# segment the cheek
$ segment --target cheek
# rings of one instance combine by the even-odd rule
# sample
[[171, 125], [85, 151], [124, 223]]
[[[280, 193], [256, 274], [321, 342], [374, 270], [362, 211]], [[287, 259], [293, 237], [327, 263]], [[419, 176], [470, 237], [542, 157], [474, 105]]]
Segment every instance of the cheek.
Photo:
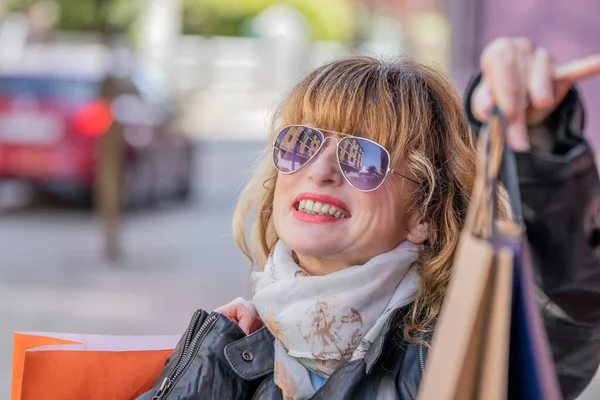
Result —
[[403, 209], [390, 205], [390, 206], [382, 208], [378, 213], [377, 217], [378, 225], [376, 229], [379, 233], [380, 237], [396, 237], [399, 233], [404, 231], [405, 223], [405, 214]]
[[407, 202], [404, 194], [397, 188], [385, 187], [374, 193], [367, 194], [362, 201], [362, 208], [367, 210], [364, 214], [364, 223], [371, 225], [371, 232], [380, 237], [396, 237], [405, 233], [406, 223], [406, 208]]
[[290, 198], [292, 195], [290, 190], [293, 186], [293, 182], [290, 182], [292, 176], [283, 175], [279, 174], [276, 181], [275, 186], [273, 202], [273, 222], [276, 230], [277, 230], [289, 207], [288, 207], [291, 202]]
[[272, 217], [274, 226], [276, 231], [278, 231], [280, 226], [280, 223], [283, 217], [282, 209], [281, 204], [283, 204], [283, 202], [280, 195], [279, 197], [276, 190], [275, 195], [273, 201], [273, 206]]

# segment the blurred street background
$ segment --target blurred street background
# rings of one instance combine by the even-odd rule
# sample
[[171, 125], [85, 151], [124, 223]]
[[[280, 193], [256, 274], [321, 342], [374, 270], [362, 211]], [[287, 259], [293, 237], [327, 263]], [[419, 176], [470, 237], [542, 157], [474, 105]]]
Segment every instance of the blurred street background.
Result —
[[[122, 334], [182, 333], [196, 308], [212, 309], [246, 293], [249, 264], [235, 246], [230, 225], [237, 196], [261, 151], [265, 148], [269, 117], [288, 89], [315, 66], [349, 54], [365, 54], [380, 57], [412, 56], [433, 64], [447, 73], [460, 91], [477, 68], [480, 51], [497, 36], [528, 36], [537, 44], [547, 46], [560, 61], [600, 52], [597, 0], [503, 0], [129, 0], [0, 0], [0, 398], [9, 398], [10, 389], [13, 330]], [[588, 136], [596, 148], [600, 141], [600, 79], [584, 83], [582, 90], [588, 113]], [[600, 377], [581, 398], [600, 399]]]

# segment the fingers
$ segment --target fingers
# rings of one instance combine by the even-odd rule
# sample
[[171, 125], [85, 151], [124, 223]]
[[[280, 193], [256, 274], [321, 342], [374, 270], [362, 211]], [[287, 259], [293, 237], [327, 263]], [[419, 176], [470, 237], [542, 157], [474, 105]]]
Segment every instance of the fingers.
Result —
[[522, 39], [517, 39], [514, 43], [514, 51], [516, 56], [514, 69], [515, 67], [517, 71], [517, 79], [510, 84], [516, 86], [517, 97], [515, 101], [513, 112], [507, 115], [507, 119], [508, 125], [506, 134], [509, 146], [516, 151], [526, 151], [530, 148], [527, 124], [526, 112], [529, 102], [528, 89], [526, 83], [529, 79], [532, 63], [533, 45], [528, 40]]
[[512, 122], [507, 126], [506, 133], [508, 144], [513, 150], [517, 152], [522, 152], [530, 150], [530, 143], [527, 125], [527, 120], [525, 112], [521, 113], [517, 114], [517, 116], [513, 118]]
[[227, 318], [232, 319], [237, 315], [237, 306], [240, 302], [245, 301], [241, 298], [236, 298], [231, 302], [227, 304], [217, 308], [215, 311], [222, 314], [227, 317]]
[[537, 125], [543, 122], [564, 96], [569, 89], [557, 84], [554, 79], [555, 69], [555, 64], [550, 54], [546, 49], [538, 48], [535, 52], [531, 64], [531, 69], [527, 84], [531, 105], [528, 110], [527, 124], [532, 125]]
[[239, 298], [238, 298], [229, 303], [214, 310], [220, 313], [238, 324], [247, 335], [260, 327], [260, 325], [255, 325], [258, 318], [258, 313], [252, 302]]
[[471, 109], [475, 118], [480, 121], [485, 121], [489, 116], [495, 104], [491, 91], [487, 82], [482, 80], [481, 82], [474, 91], [471, 100]]
[[520, 114], [524, 113], [529, 103], [528, 91], [526, 83], [529, 78], [532, 65], [532, 60], [534, 52], [534, 48], [530, 41], [522, 39], [515, 40], [514, 48], [517, 56], [515, 62], [518, 75], [518, 82], [513, 81], [511, 84], [517, 86], [517, 90], [518, 96], [517, 101], [515, 118], [520, 116]]
[[566, 81], [573, 85], [585, 79], [595, 76], [600, 75], [600, 54], [596, 54], [588, 57], [568, 62], [556, 68], [556, 72], [554, 76], [556, 80]]
[[518, 112], [522, 94], [519, 85], [519, 78], [520, 72], [517, 63], [517, 54], [511, 41], [507, 39], [496, 39], [484, 52], [482, 56], [482, 70], [483, 76], [489, 87], [494, 101], [502, 110], [508, 121], [513, 119]]
[[473, 103], [482, 102], [472, 109], [476, 117], [484, 121], [494, 104], [500, 107], [508, 123], [507, 133], [509, 145], [516, 151], [525, 151], [529, 149], [529, 142], [526, 112], [529, 102], [527, 83], [530, 79], [530, 71], [534, 68], [533, 63], [534, 48], [530, 41], [523, 39], [500, 39], [493, 42], [484, 52], [482, 59], [483, 82], [473, 95]]
[[264, 327], [264, 324], [260, 317], [257, 317], [250, 329], [249, 333], [252, 333]]
[[548, 109], [554, 106], [555, 101], [553, 84], [554, 76], [554, 66], [552, 58], [550, 54], [546, 49], [538, 48], [534, 53], [528, 78], [527, 87], [529, 93], [529, 97], [534, 108], [541, 109]]
[[571, 88], [580, 81], [596, 76], [600, 75], [600, 54], [568, 62], [556, 67], [554, 75], [555, 97], [555, 104], [559, 104]]
[[247, 334], [251, 333], [252, 328], [256, 321], [258, 316], [257, 312], [253, 305], [248, 302], [240, 303], [237, 309], [237, 318], [238, 324], [243, 331]]

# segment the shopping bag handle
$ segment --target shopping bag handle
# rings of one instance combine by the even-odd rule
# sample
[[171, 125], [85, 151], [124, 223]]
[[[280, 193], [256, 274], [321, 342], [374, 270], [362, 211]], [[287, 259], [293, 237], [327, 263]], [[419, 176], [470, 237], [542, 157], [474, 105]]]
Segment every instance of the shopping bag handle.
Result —
[[[487, 124], [491, 124], [493, 118], [497, 118], [499, 126], [501, 130], [502, 148], [502, 156], [498, 174], [490, 181], [492, 215], [493, 221], [494, 232], [496, 232], [496, 225], [495, 223], [498, 219], [498, 209], [497, 205], [498, 199], [498, 191], [494, 189], [501, 183], [506, 190], [512, 212], [511, 219], [514, 223], [520, 226], [523, 224], [522, 204], [517, 172], [516, 157], [514, 152], [507, 143], [506, 136], [507, 125], [506, 120], [500, 109], [496, 105], [493, 109]], [[486, 140], [486, 148], [487, 156], [486, 171], [490, 171], [491, 147], [492, 135], [488, 134]]]
[[[516, 233], [505, 223], [507, 219], [512, 222], [511, 226], [523, 229], [522, 205], [519, 187], [515, 154], [506, 143], [506, 134], [507, 123], [500, 109], [496, 106], [480, 130], [477, 146], [477, 157], [476, 174], [463, 230], [481, 238], [488, 239], [506, 232], [506, 228]], [[506, 215], [499, 216], [499, 210], [508, 208]], [[500, 222], [500, 217], [505, 220]]]

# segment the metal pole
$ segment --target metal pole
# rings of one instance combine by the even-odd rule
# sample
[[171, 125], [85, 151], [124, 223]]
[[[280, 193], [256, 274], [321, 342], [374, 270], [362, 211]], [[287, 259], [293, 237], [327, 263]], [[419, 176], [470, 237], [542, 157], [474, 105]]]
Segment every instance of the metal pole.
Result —
[[[121, 259], [121, 239], [122, 201], [124, 161], [124, 144], [122, 126], [118, 123], [114, 122], [107, 132], [98, 139], [97, 146], [96, 169], [95, 177], [94, 198], [95, 211], [100, 220], [104, 243], [104, 256], [108, 262], [115, 263]], [[119, 94], [119, 78], [113, 74], [114, 60], [111, 61], [100, 86], [100, 92], [103, 99], [111, 104]], [[109, 57], [112, 57], [108, 24], [106, 16], [107, 10], [110, 5], [110, 0], [96, 0], [97, 12], [97, 22], [103, 43], [109, 51]]]

